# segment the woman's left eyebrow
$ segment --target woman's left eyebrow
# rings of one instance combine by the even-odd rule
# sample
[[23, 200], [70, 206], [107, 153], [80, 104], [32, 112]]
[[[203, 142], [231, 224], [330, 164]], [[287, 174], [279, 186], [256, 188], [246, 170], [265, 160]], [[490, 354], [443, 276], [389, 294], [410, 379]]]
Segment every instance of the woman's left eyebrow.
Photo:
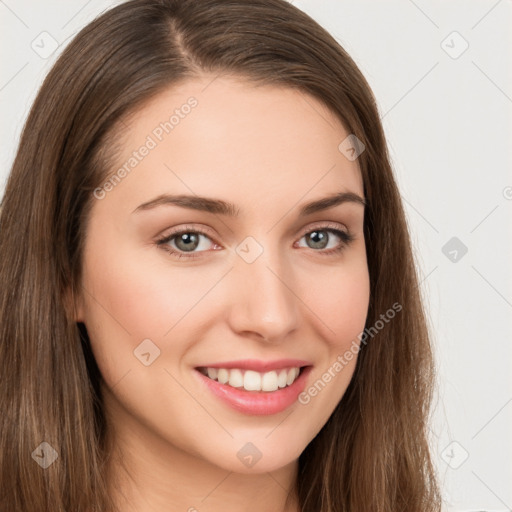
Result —
[[[138, 206], [132, 213], [144, 211], [167, 205], [174, 205], [180, 207], [235, 217], [239, 216], [240, 212], [240, 208], [233, 204], [220, 199], [203, 197], [200, 196], [163, 194], [155, 198]], [[319, 211], [325, 210], [344, 203], [352, 203], [367, 206], [367, 201], [356, 193], [350, 191], [346, 192], [340, 192], [308, 203], [301, 206], [299, 212], [299, 217], [310, 215]]]
[[348, 203], [360, 204], [364, 207], [367, 206], [367, 201], [356, 193], [350, 191], [348, 192], [341, 192], [313, 201], [302, 206], [299, 212], [300, 217], [313, 214], [314, 213], [328, 209], [341, 204]]

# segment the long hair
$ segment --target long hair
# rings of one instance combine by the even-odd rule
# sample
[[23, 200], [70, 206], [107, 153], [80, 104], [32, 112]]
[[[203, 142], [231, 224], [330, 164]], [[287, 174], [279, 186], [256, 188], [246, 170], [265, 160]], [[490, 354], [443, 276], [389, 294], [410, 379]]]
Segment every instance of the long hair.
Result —
[[[298, 494], [302, 512], [439, 512], [441, 499], [430, 454], [427, 436], [434, 377], [433, 356], [405, 214], [389, 160], [384, 134], [374, 96], [357, 66], [335, 39], [305, 13], [283, 0], [131, 0], [109, 10], [85, 27], [69, 44], [47, 76], [31, 108], [5, 190], [0, 221], [0, 495], [1, 505], [6, 511], [99, 512], [115, 510], [107, 488], [106, 469], [110, 451], [99, 383], [101, 376], [90, 351], [86, 329], [73, 321], [67, 296], [80, 290], [82, 254], [94, 189], [103, 183], [114, 154], [116, 129], [124, 118], [158, 93], [178, 83], [206, 75], [229, 74], [256, 83], [290, 87], [317, 98], [339, 117], [345, 128], [363, 142], [366, 149], [358, 158], [368, 205], [365, 211], [364, 230], [370, 282], [370, 301], [366, 325], [370, 329], [395, 302], [402, 310], [361, 348], [351, 383], [328, 421], [299, 457]], [[35, 459], [51, 452], [43, 443], [48, 443], [58, 454], [57, 461], [43, 470]]]

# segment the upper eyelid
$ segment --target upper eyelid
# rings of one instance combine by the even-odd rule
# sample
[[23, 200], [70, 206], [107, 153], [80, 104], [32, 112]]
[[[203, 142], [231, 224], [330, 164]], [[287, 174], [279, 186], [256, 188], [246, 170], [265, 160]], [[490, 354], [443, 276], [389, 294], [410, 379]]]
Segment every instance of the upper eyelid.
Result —
[[174, 229], [167, 234], [159, 235], [155, 238], [160, 239], [166, 239], [175, 236], [179, 234], [190, 232], [195, 232], [206, 235], [210, 235], [214, 238], [213, 230], [204, 226], [199, 227], [185, 224], [185, 225], [175, 230]]

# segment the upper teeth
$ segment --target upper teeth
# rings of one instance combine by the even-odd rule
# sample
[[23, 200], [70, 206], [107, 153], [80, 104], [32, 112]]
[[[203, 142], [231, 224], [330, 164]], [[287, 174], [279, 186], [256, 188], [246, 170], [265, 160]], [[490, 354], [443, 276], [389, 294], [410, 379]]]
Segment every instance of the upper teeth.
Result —
[[200, 371], [211, 379], [216, 380], [222, 384], [227, 384], [233, 387], [239, 388], [243, 388], [248, 391], [275, 391], [279, 388], [283, 388], [292, 384], [299, 374], [301, 368], [295, 367], [262, 373], [250, 370], [233, 369], [213, 368], [201, 368]]

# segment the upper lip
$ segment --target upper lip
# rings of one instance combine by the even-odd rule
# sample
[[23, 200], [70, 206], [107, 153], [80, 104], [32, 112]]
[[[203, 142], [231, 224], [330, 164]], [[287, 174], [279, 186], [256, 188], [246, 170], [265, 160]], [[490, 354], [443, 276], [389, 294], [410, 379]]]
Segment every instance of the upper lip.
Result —
[[229, 361], [215, 363], [211, 363], [200, 366], [197, 368], [218, 368], [231, 369], [235, 368], [240, 369], [251, 370], [259, 372], [264, 372], [286, 368], [309, 366], [313, 363], [305, 360], [293, 359], [282, 359], [271, 361], [265, 361], [253, 359], [243, 359], [245, 360]]

